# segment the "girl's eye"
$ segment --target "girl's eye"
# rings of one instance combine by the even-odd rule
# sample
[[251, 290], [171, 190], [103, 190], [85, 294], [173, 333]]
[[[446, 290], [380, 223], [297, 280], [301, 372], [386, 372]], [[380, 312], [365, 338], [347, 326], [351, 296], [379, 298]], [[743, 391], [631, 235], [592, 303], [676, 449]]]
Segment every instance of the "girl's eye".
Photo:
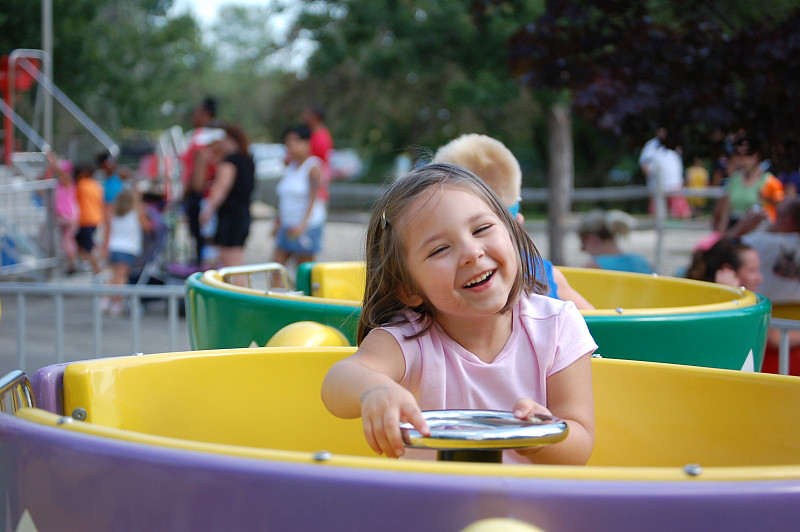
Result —
[[429, 258], [434, 256], [442, 252], [447, 249], [447, 246], [440, 246], [436, 248], [428, 255]]
[[482, 232], [492, 227], [492, 225], [490, 224], [485, 224], [478, 227], [474, 230], [473, 234], [477, 234]]

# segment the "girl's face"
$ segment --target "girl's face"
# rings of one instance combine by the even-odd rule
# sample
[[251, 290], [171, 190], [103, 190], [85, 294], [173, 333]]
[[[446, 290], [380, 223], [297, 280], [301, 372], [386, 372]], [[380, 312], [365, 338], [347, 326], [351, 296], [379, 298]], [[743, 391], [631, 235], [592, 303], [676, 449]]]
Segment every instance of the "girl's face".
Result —
[[[445, 187], [422, 194], [412, 202], [403, 218], [400, 235], [404, 245], [408, 270], [420, 291], [437, 310], [437, 319], [482, 317], [495, 314], [504, 308], [518, 272], [517, 259], [518, 255], [507, 227], [486, 202], [471, 192], [460, 188]], [[410, 306], [419, 305], [422, 301], [419, 294], [404, 294], [403, 301]]]
[[760, 284], [764, 279], [760, 271], [760, 262], [758, 254], [754, 249], [746, 249], [741, 254], [742, 265], [736, 273], [742, 286], [748, 290], [753, 291], [757, 291]]

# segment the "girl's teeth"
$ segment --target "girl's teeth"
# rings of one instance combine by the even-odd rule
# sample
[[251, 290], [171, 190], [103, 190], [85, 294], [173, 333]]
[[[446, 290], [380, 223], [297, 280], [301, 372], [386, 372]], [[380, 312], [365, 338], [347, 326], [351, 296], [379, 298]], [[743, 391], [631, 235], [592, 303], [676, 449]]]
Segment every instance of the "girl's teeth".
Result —
[[475, 285], [487, 279], [491, 274], [491, 272], [487, 272], [479, 278], [472, 281], [466, 284], [465, 287], [470, 287]]

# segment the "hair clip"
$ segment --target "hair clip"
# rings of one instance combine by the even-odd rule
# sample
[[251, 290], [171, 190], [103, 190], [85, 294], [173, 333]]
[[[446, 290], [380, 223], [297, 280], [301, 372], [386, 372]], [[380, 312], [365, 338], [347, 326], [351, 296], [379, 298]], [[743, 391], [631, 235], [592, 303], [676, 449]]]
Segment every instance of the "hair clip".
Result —
[[386, 225], [388, 224], [386, 216], [385, 209], [382, 213], [381, 218], [381, 229], [385, 229]]

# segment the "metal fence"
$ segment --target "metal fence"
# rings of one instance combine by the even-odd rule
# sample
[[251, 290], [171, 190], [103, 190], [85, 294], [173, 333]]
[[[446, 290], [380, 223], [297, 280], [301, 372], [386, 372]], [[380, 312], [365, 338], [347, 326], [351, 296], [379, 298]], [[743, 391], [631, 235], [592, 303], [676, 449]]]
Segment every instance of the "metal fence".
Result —
[[[182, 351], [189, 349], [187, 325], [183, 314], [185, 298], [183, 285], [153, 286], [64, 284], [46, 283], [0, 283], [0, 372], [4, 373], [13, 369], [36, 369], [45, 365], [105, 356], [126, 355], [143, 352], [149, 353]], [[127, 311], [119, 317], [106, 316], [100, 307], [103, 295], [123, 297], [127, 302]]]
[[[15, 369], [26, 371], [28, 367], [35, 369], [50, 364], [108, 356], [125, 355], [144, 352], [151, 353], [184, 351], [189, 349], [187, 324], [181, 311], [185, 301], [184, 287], [176, 285], [158, 286], [122, 286], [37, 283], [0, 283], [0, 375]], [[789, 330], [800, 330], [800, 321], [772, 318], [770, 326], [781, 331], [779, 347], [779, 374], [789, 374]], [[128, 313], [125, 317], [113, 318], [104, 315], [100, 306], [102, 295], [119, 295], [128, 299]]]
[[43, 281], [49, 271], [58, 266], [59, 262], [56, 241], [55, 217], [52, 212], [52, 202], [55, 180], [47, 180], [26, 182], [18, 178], [10, 178], [0, 185], [0, 277], [23, 275]]

